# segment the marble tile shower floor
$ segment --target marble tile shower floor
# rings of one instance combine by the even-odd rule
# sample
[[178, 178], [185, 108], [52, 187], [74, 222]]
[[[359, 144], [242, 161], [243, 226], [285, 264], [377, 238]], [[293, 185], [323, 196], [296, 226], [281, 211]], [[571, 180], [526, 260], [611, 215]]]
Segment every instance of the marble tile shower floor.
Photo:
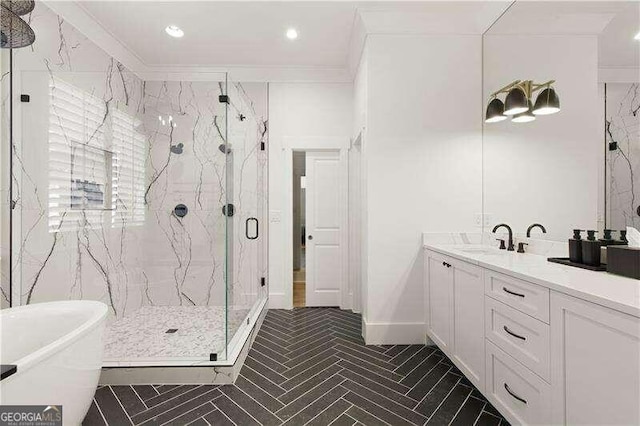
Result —
[[[119, 319], [107, 326], [105, 336], [104, 363], [152, 360], [153, 361], [163, 360], [196, 359], [209, 360], [210, 353], [220, 353], [224, 351], [225, 341], [225, 308], [218, 306], [146, 306], [123, 318]], [[248, 312], [247, 310], [229, 310], [229, 337], [231, 337]]]

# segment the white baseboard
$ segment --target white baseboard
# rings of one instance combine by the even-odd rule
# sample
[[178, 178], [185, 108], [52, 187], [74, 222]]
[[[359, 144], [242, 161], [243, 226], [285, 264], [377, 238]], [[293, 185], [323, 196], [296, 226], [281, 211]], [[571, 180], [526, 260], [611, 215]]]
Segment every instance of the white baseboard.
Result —
[[425, 328], [425, 323], [372, 323], [363, 318], [362, 325], [363, 336], [367, 345], [398, 344], [406, 345], [407, 344], [427, 344], [427, 337], [424, 332]]
[[270, 293], [268, 299], [268, 309], [286, 309], [290, 310], [293, 309], [292, 300], [287, 298], [287, 294], [283, 293]]

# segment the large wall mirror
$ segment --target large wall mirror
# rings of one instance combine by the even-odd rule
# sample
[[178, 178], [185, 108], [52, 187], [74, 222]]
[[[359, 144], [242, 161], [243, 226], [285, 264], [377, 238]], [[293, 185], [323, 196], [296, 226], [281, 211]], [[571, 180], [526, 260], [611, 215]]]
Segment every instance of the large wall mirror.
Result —
[[[494, 100], [483, 127], [483, 209], [486, 223], [508, 223], [516, 233], [523, 234], [532, 223], [543, 223], [548, 234], [535, 236], [559, 241], [569, 239], [574, 228], [599, 230], [600, 234], [606, 228], [617, 230], [640, 225], [640, 2], [516, 1], [483, 35], [483, 93], [486, 107]], [[513, 115], [524, 102], [524, 111]]]

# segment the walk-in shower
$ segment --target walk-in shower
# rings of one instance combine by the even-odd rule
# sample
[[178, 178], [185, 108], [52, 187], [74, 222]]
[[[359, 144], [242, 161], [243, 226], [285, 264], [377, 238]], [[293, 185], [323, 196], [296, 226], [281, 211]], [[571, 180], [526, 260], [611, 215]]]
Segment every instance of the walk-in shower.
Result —
[[[267, 241], [266, 228], [267, 155], [266, 84], [241, 85], [225, 73], [207, 73], [191, 79], [173, 79], [151, 73], [141, 76], [126, 69], [40, 2], [29, 21], [38, 36], [32, 48], [3, 52], [3, 59], [11, 59], [12, 98], [3, 89], [2, 171], [12, 170], [12, 183], [3, 181], [7, 202], [3, 203], [2, 255], [3, 307], [71, 299], [98, 300], [108, 304], [110, 317], [105, 342], [104, 366], [160, 366], [230, 362], [242, 346], [267, 298]], [[13, 128], [9, 132], [8, 119], [11, 113]], [[10, 67], [2, 61], [3, 75]]]

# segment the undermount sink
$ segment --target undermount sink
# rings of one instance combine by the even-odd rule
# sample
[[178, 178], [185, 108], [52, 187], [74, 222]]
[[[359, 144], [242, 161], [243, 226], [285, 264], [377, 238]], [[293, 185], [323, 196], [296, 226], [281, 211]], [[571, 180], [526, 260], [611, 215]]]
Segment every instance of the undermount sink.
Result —
[[477, 248], [472, 248], [460, 249], [460, 251], [465, 253], [472, 254], [493, 255], [501, 255], [504, 253], [494, 248], [486, 247], [479, 247]]

